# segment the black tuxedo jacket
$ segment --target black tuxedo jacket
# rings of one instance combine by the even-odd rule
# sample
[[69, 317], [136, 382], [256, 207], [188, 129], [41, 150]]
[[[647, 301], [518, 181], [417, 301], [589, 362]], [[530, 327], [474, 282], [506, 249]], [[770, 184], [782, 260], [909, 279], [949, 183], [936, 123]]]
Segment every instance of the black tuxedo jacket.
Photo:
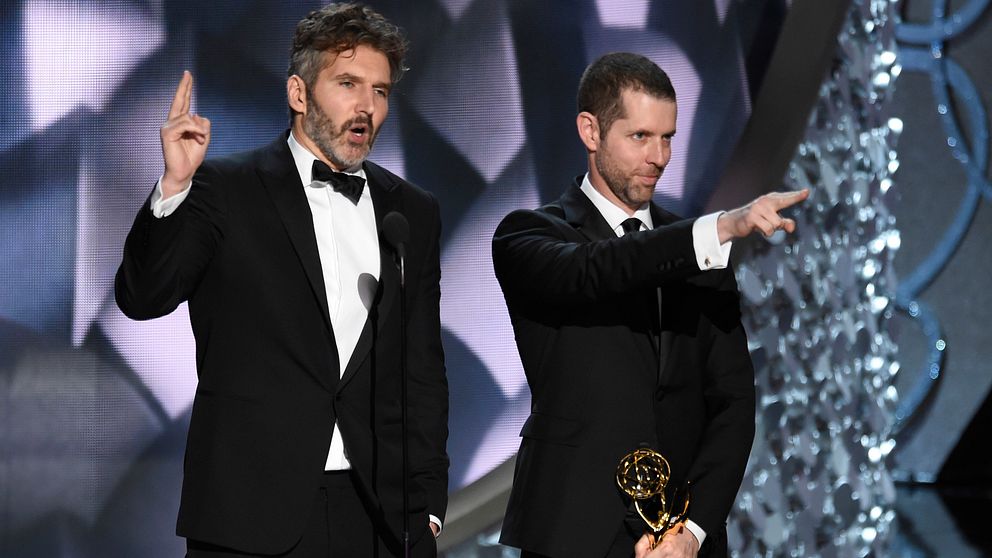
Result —
[[320, 483], [334, 423], [338, 421], [346, 452], [371, 506], [393, 532], [385, 534], [394, 543], [402, 526], [399, 280], [393, 252], [381, 235], [381, 218], [395, 209], [409, 220], [411, 235], [406, 258], [409, 372], [411, 483], [411, 538], [414, 542], [428, 530], [428, 513], [444, 518], [447, 495], [447, 391], [439, 324], [439, 211], [434, 197], [370, 162], [364, 164], [380, 234], [381, 272], [366, 324], [347, 368], [341, 374], [309, 205], [284, 135], [263, 149], [205, 162], [196, 173], [189, 196], [172, 215], [157, 220], [145, 203], [128, 235], [115, 285], [117, 305], [132, 319], [148, 319], [166, 315], [187, 299], [196, 345], [198, 381], [189, 430], [177, 532], [181, 536], [253, 553], [276, 553], [288, 550], [301, 534]]
[[[659, 450], [672, 465], [672, 487], [691, 481], [690, 518], [708, 533], [701, 555], [726, 553], [725, 522], [742, 478], [754, 434], [754, 376], [741, 323], [736, 283], [730, 270], [700, 272], [694, 254], [690, 220], [682, 220], [652, 204], [651, 210], [656, 229], [617, 237], [576, 183], [557, 201], [536, 210], [511, 212], [498, 227], [493, 242], [494, 267], [508, 305], [518, 347], [532, 395], [532, 412], [522, 430], [513, 484], [500, 542], [550, 556], [602, 558], [621, 526], [630, 501], [615, 484], [615, 471], [622, 457], [643, 444]], [[664, 292], [659, 335], [656, 295], [658, 285]], [[659, 366], [657, 343], [664, 362]]]

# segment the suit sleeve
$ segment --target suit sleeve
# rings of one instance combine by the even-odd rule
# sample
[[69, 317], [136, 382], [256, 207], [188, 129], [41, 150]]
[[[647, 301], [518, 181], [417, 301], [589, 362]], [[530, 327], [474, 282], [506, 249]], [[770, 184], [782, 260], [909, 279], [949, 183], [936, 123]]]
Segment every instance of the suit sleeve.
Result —
[[119, 307], [126, 316], [138, 320], [157, 318], [172, 312], [179, 304], [191, 296], [222, 239], [225, 220], [225, 201], [218, 185], [217, 174], [207, 162], [197, 172], [188, 198], [170, 216], [159, 218], [154, 217], [147, 201], [143, 204], [125, 241], [123, 259], [115, 278], [115, 297]]
[[441, 339], [440, 312], [440, 219], [437, 201], [431, 196], [430, 228], [423, 241], [424, 259], [416, 293], [409, 294], [408, 321], [409, 389], [410, 417], [414, 426], [411, 432], [411, 478], [427, 493], [428, 503], [427, 512], [444, 521], [447, 501], [449, 459], [446, 450], [448, 431], [448, 390]]
[[571, 226], [556, 217], [537, 211], [517, 211], [508, 215], [498, 227], [493, 240], [493, 261], [497, 277], [507, 296], [565, 305], [604, 300], [698, 273], [692, 242], [692, 220], [685, 220], [651, 230], [616, 238], [594, 241], [582, 240]]
[[702, 315], [708, 323], [707, 355], [704, 370], [703, 398], [705, 405], [705, 422], [698, 450], [688, 476], [692, 484], [689, 517], [708, 533], [715, 533], [724, 525], [740, 487], [755, 434], [755, 399], [754, 372], [741, 319], [738, 289], [731, 268], [713, 274], [720, 277], [719, 285], [703, 304]]

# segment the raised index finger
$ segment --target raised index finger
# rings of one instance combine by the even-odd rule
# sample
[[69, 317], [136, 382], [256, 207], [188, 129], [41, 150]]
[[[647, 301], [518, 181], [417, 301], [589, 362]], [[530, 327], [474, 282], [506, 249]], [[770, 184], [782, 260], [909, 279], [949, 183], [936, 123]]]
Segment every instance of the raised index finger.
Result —
[[192, 75], [188, 70], [183, 72], [183, 76], [177, 88], [174, 98], [170, 107], [168, 118], [172, 119], [188, 112], [192, 87]]

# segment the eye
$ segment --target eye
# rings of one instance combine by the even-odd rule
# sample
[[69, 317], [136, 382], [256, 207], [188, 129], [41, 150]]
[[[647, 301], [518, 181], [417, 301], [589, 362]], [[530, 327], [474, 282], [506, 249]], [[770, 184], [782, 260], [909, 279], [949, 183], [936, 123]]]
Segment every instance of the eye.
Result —
[[385, 88], [374, 88], [374, 92], [375, 92], [377, 96], [379, 96], [383, 98], [388, 98], [389, 94], [389, 90]]
[[344, 80], [340, 82], [340, 86], [347, 88], [352, 88], [354, 87], [354, 83], [350, 81]]
[[642, 140], [646, 138], [646, 134], [643, 132], [634, 132], [631, 136], [633, 139], [638, 140]]

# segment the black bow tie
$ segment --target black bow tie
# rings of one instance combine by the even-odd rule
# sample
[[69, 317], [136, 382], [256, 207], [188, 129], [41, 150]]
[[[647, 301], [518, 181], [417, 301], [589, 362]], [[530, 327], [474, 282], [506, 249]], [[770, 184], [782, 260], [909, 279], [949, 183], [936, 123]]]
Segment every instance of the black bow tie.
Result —
[[362, 194], [365, 184], [365, 180], [358, 176], [337, 172], [333, 170], [326, 164], [319, 160], [314, 160], [312, 168], [312, 179], [330, 184], [335, 191], [340, 193], [357, 205]]

